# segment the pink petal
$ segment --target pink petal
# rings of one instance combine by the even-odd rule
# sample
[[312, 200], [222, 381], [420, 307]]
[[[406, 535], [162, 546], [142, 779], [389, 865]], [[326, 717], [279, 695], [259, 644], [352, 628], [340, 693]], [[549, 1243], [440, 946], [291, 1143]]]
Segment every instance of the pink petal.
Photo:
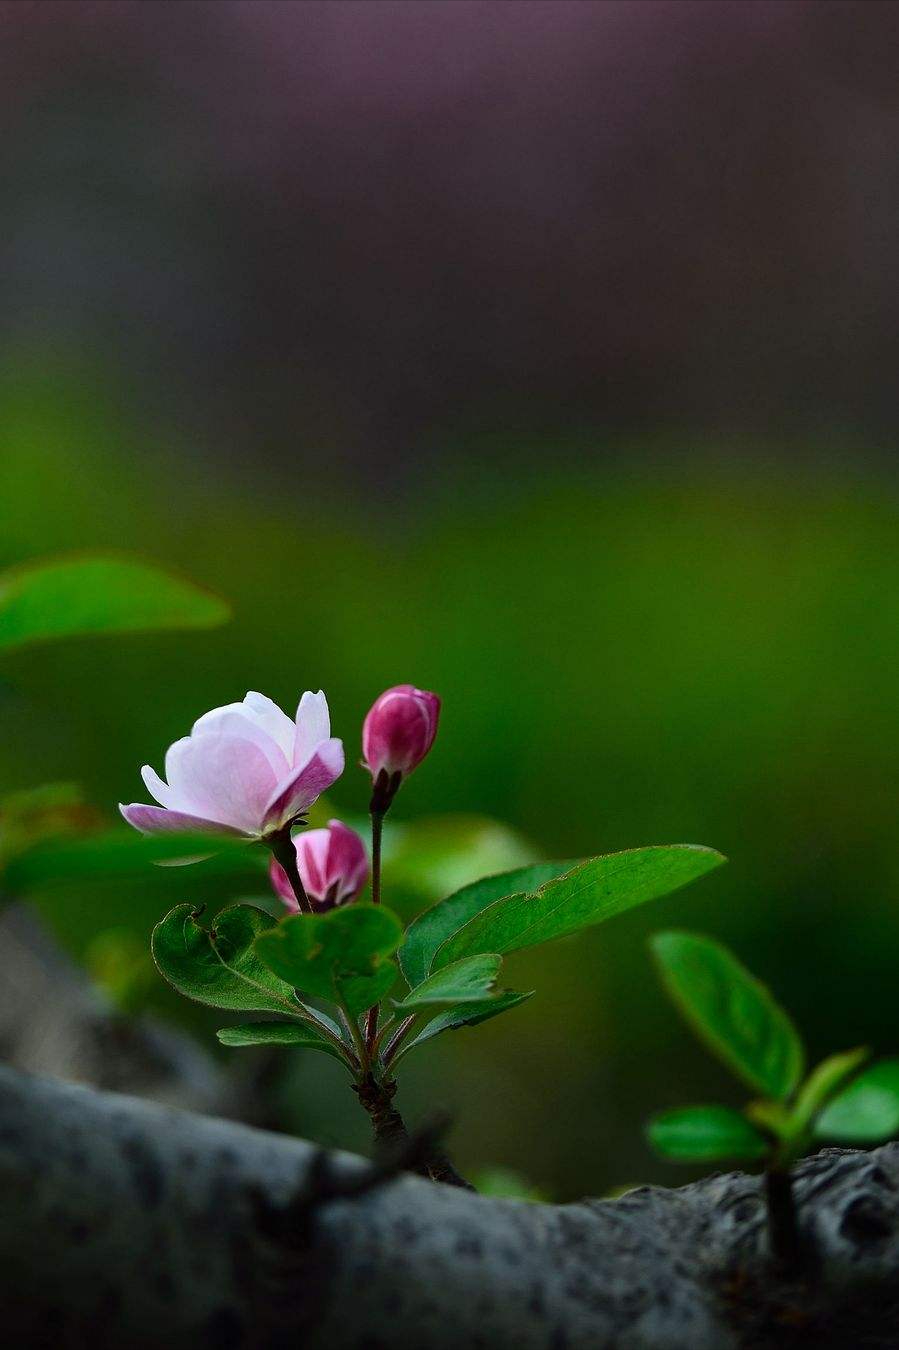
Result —
[[119, 804], [119, 810], [125, 820], [135, 828], [144, 833], [185, 832], [204, 832], [231, 836], [244, 834], [244, 832], [210, 820], [178, 811], [168, 810], [162, 807], [133, 803], [127, 805]]
[[343, 772], [344, 758], [342, 742], [337, 738], [327, 740], [318, 746], [310, 759], [277, 787], [267, 804], [264, 815], [266, 830], [274, 829], [307, 809]]
[[180, 789], [192, 809], [208, 819], [229, 825], [240, 831], [253, 834], [261, 832], [268, 804], [279, 783], [266, 755], [253, 742], [235, 737], [202, 734], [192, 738], [180, 754], [178, 765]]

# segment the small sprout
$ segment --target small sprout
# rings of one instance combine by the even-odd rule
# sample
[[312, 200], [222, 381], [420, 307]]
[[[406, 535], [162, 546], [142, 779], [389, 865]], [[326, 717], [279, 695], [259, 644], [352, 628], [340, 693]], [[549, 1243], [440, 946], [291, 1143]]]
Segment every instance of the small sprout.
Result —
[[830, 1056], [804, 1077], [804, 1049], [795, 1025], [769, 992], [721, 943], [697, 934], [666, 931], [650, 942], [663, 984], [693, 1031], [732, 1072], [753, 1090], [763, 1093], [740, 1111], [717, 1105], [677, 1108], [660, 1113], [647, 1124], [650, 1145], [667, 1160], [689, 1163], [764, 1162], [771, 1252], [782, 1266], [797, 1271], [805, 1260], [789, 1169], [817, 1138], [844, 1143], [877, 1143], [899, 1133], [899, 1060], [886, 1060], [860, 1072], [870, 1052], [862, 1047]]

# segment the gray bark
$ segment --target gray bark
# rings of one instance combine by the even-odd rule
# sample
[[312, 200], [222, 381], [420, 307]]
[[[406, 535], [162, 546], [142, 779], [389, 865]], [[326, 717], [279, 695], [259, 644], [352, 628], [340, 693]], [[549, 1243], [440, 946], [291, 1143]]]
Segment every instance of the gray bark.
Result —
[[675, 1191], [644, 1187], [619, 1199], [555, 1206], [496, 1200], [406, 1175], [361, 1190], [371, 1175], [369, 1164], [344, 1154], [325, 1155], [304, 1142], [122, 1096], [27, 1076], [5, 1067], [0, 1070], [0, 1292], [9, 1342], [17, 1346], [212, 1348], [360, 1348], [518, 1347], [529, 1349], [728, 1350], [738, 1346], [895, 1347], [899, 1342], [899, 1148], [892, 1144], [869, 1154], [832, 1150], [805, 1161], [795, 1171], [803, 1230], [818, 1254], [818, 1267], [807, 1282], [784, 1282], [768, 1261], [759, 1179], [740, 1174], [717, 1176]]
[[247, 1119], [257, 1097], [247, 1090], [252, 1085], [227, 1074], [196, 1042], [180, 1031], [149, 1017], [124, 1017], [63, 952], [26, 905], [11, 904], [0, 911], [0, 1060], [21, 1069], [141, 1096], [188, 1109]]

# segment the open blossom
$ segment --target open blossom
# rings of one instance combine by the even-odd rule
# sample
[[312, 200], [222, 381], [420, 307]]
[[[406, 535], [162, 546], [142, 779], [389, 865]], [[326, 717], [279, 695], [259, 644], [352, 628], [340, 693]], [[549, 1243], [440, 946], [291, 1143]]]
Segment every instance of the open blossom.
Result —
[[141, 770], [145, 786], [160, 805], [119, 805], [123, 817], [137, 829], [149, 833], [165, 831], [209, 831], [258, 838], [275, 833], [304, 812], [342, 773], [344, 766], [343, 742], [330, 736], [330, 718], [325, 694], [305, 692], [293, 721], [269, 697], [250, 691], [242, 702], [209, 711], [194, 724], [190, 735], [175, 742], [167, 752], [165, 762], [166, 782], [148, 765]]
[[436, 735], [441, 699], [435, 694], [407, 684], [393, 687], [381, 694], [367, 714], [363, 727], [363, 752], [366, 764], [375, 781], [383, 773], [392, 779], [396, 774], [402, 778], [412, 772], [428, 753]]
[[[298, 871], [307, 895], [318, 910], [329, 909], [348, 902], [357, 896], [368, 880], [369, 868], [364, 843], [358, 834], [338, 820], [331, 820], [326, 828], [307, 831], [298, 836], [293, 842], [296, 850]], [[296, 912], [299, 907], [287, 874], [279, 863], [273, 860], [270, 867], [270, 876], [274, 889], [290, 910]]]

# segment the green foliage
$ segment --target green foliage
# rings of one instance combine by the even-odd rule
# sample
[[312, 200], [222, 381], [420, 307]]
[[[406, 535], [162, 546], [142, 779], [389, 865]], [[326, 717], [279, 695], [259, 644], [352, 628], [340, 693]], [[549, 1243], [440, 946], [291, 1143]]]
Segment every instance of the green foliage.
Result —
[[766, 989], [725, 947], [709, 938], [684, 932], [668, 932], [657, 935], [650, 944], [665, 986], [693, 1030], [723, 1061], [752, 1087], [780, 1100], [787, 1098], [796, 1087], [803, 1073], [804, 1054], [800, 1038], [791, 1020]]
[[599, 923], [634, 906], [668, 894], [722, 864], [726, 860], [714, 850], [694, 845], [676, 845], [636, 849], [591, 859], [529, 893], [511, 895], [493, 902], [466, 922], [438, 948], [430, 967], [435, 970], [476, 951], [506, 953], [562, 937]]
[[695, 1163], [734, 1160], [750, 1161], [763, 1158], [769, 1151], [768, 1140], [739, 1112], [717, 1104], [673, 1109], [660, 1113], [648, 1125], [647, 1134], [652, 1147], [663, 1156], [675, 1161]]
[[787, 1130], [792, 1137], [804, 1136], [809, 1127], [825, 1106], [853, 1075], [871, 1054], [867, 1047], [859, 1047], [848, 1051], [831, 1055], [821, 1062], [808, 1076], [797, 1092], [791, 1109], [788, 1114]]
[[434, 956], [441, 945], [471, 919], [497, 900], [516, 894], [534, 892], [538, 887], [570, 870], [576, 865], [570, 862], [543, 862], [522, 867], [496, 875], [487, 876], [447, 896], [422, 914], [410, 925], [399, 955], [400, 965], [407, 982], [413, 988], [420, 984], [429, 974]]
[[815, 1122], [814, 1131], [818, 1138], [836, 1140], [849, 1144], [875, 1143], [899, 1134], [899, 1059], [888, 1059], [874, 1065], [860, 1074], [846, 1087], [829, 1101]]
[[256, 941], [256, 956], [277, 976], [305, 994], [344, 1005], [351, 1015], [357, 1015], [375, 1004], [388, 993], [396, 979], [397, 967], [390, 958], [402, 941], [402, 926], [398, 918], [386, 907], [358, 903], [321, 914], [297, 914], [269, 927]]
[[[394, 904], [394, 896], [406, 897], [420, 909], [423, 902], [430, 903], [482, 877], [519, 867], [534, 857], [535, 849], [522, 835], [503, 822], [483, 815], [453, 814], [436, 815], [402, 823], [387, 821], [384, 838], [384, 884]], [[358, 823], [364, 830], [366, 821]]]
[[393, 1062], [398, 1063], [408, 1052], [444, 1031], [451, 1031], [479, 1024], [519, 1005], [533, 996], [533, 991], [523, 993], [510, 991], [483, 1003], [463, 1004], [437, 1014], [403, 1045]]
[[180, 993], [200, 1003], [225, 1010], [245, 1012], [275, 1012], [301, 1018], [305, 1015], [291, 985], [279, 978], [258, 956], [254, 947], [255, 939], [276, 929], [276, 920], [263, 911], [248, 905], [235, 905], [219, 912], [208, 929], [201, 926], [197, 912], [187, 903], [174, 908], [154, 929], [151, 941], [152, 954], [160, 973]]
[[456, 1004], [466, 1004], [477, 1003], [498, 995], [493, 993], [503, 958], [495, 954], [479, 954], [459, 961], [437, 972], [425, 980], [400, 1002], [395, 1005], [398, 1014], [437, 1007], [451, 1007]]
[[319, 1050], [343, 1062], [344, 1058], [337, 1047], [308, 1024], [302, 1025], [283, 1022], [268, 1022], [264, 1023], [251, 1023], [222, 1028], [216, 1034], [222, 1044], [231, 1047], [248, 1047], [264, 1045], [282, 1045]]
[[131, 1013], [139, 1007], [154, 976], [153, 964], [145, 941], [141, 941], [132, 931], [122, 928], [112, 928], [94, 937], [86, 951], [85, 963], [89, 974], [96, 986], [123, 1012]]
[[473, 1175], [472, 1180], [476, 1190], [481, 1194], [492, 1198], [517, 1200], [535, 1203], [548, 1202], [550, 1198], [547, 1193], [516, 1171], [503, 1167], [492, 1167], [479, 1170]]
[[203, 859], [205, 870], [227, 875], [247, 868], [249, 857], [255, 856], [261, 869], [265, 863], [264, 855], [257, 849], [254, 856], [246, 840], [201, 834], [142, 835], [132, 829], [117, 829], [72, 838], [43, 840], [13, 857], [7, 865], [4, 880], [8, 889], [17, 896], [51, 885], [83, 880], [102, 880], [137, 875], [151, 863], [172, 864]]
[[142, 560], [125, 556], [84, 554], [26, 564], [0, 575], [0, 648], [13, 648], [24, 644], [77, 636], [165, 629], [207, 628], [226, 622], [231, 612], [223, 600], [162, 568]]

